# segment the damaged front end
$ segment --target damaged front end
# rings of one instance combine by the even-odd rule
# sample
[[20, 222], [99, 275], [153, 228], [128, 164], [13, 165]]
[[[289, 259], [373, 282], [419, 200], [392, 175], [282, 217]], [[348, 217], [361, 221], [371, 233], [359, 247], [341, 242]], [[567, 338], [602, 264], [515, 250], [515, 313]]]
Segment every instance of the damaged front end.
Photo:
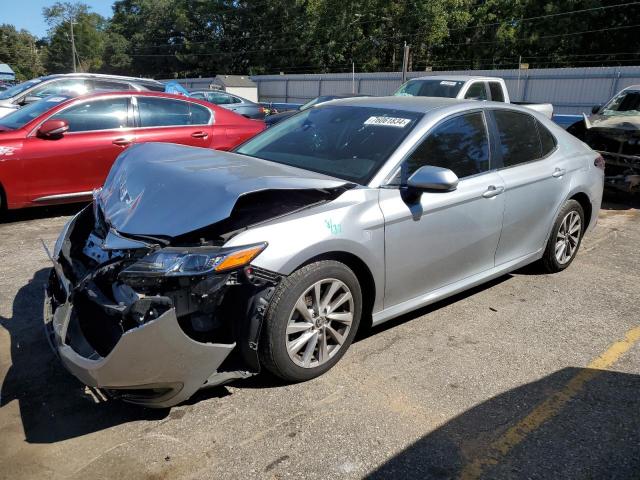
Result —
[[635, 129], [594, 127], [587, 130], [585, 137], [585, 143], [602, 155], [606, 163], [605, 174], [605, 186], [630, 193], [636, 193], [640, 191], [640, 125]]
[[239, 249], [227, 249], [213, 241], [175, 247], [120, 236], [94, 216], [90, 208], [86, 208], [69, 223], [58, 241], [52, 258], [54, 265], [47, 288], [44, 319], [48, 338], [67, 369], [86, 385], [102, 388], [127, 401], [157, 407], [171, 406], [185, 400], [201, 387], [217, 385], [258, 372], [259, 366], [256, 353], [260, 324], [271, 294], [280, 279], [279, 275], [252, 267], [248, 264], [266, 245], [254, 245]]
[[132, 147], [118, 158], [102, 189], [96, 192], [93, 204], [71, 220], [60, 235], [51, 259], [54, 264], [45, 301], [45, 323], [50, 341], [68, 370], [89, 386], [100, 387], [128, 401], [156, 407], [172, 406], [190, 397], [197, 389], [256, 374], [260, 369], [257, 352], [261, 323], [270, 299], [282, 276], [256, 267], [250, 263], [268, 247], [266, 242], [230, 248], [224, 244], [246, 229], [333, 200], [353, 184], [291, 168], [238, 155], [167, 144], [150, 143]]

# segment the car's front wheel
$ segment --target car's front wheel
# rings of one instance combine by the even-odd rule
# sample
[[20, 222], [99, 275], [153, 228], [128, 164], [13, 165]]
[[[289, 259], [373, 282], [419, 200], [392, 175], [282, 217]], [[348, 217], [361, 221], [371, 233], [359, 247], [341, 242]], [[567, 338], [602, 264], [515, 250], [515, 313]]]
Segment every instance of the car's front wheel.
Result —
[[553, 273], [561, 271], [568, 267], [574, 259], [581, 243], [585, 223], [584, 218], [584, 211], [580, 203], [574, 200], [568, 200], [559, 212], [555, 222], [542, 259], [542, 262], [547, 271]]
[[285, 279], [275, 293], [265, 318], [260, 346], [260, 359], [265, 368], [275, 375], [287, 381], [297, 382], [312, 379], [324, 373], [339, 361], [350, 345], [357, 331], [362, 311], [362, 297], [360, 285], [353, 271], [341, 262], [326, 260], [304, 266]]

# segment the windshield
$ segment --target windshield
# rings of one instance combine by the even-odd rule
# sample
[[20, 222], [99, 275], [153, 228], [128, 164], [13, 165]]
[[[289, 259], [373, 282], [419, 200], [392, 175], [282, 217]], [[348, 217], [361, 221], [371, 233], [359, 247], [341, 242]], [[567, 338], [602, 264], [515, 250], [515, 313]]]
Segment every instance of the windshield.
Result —
[[18, 129], [23, 127], [31, 121], [62, 102], [67, 100], [71, 97], [63, 96], [51, 96], [30, 104], [5, 116], [5, 117], [0, 118], [0, 128], [9, 129]]
[[612, 99], [602, 110], [601, 114], [610, 116], [619, 115], [627, 115], [631, 116], [636, 115], [640, 115], [640, 91], [625, 91]]
[[380, 108], [336, 105], [308, 109], [272, 127], [240, 146], [235, 152], [316, 172], [362, 184], [366, 184], [386, 161], [422, 117], [422, 113]]
[[438, 79], [422, 80], [417, 79], [415, 80], [411, 80], [402, 85], [394, 94], [396, 96], [421, 96], [436, 97], [455, 98], [461, 89], [465, 82], [463, 81], [442, 80]]
[[11, 87], [4, 91], [0, 92], [0, 99], [8, 99], [13, 97], [41, 82], [42, 80], [38, 78], [30, 80]]

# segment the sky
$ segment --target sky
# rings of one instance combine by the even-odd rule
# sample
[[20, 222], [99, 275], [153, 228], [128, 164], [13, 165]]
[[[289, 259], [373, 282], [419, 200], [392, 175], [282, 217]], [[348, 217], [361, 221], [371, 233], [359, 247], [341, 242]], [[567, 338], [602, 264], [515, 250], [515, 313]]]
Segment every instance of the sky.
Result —
[[[0, 24], [13, 24], [18, 30], [25, 29], [37, 37], [44, 37], [47, 33], [47, 26], [42, 15], [42, 8], [53, 5], [57, 0], [0, 0]], [[82, 2], [90, 6], [92, 11], [106, 17], [111, 17], [113, 0], [82, 0]]]

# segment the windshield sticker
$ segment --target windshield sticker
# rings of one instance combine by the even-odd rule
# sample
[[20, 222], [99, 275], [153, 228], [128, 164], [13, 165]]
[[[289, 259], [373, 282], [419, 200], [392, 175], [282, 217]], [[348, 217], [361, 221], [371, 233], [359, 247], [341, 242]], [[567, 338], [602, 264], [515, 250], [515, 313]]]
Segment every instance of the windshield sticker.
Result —
[[453, 81], [441, 81], [440, 83], [441, 85], [450, 86], [456, 86], [457, 84], [457, 82]]
[[45, 100], [47, 102], [54, 102], [58, 103], [67, 99], [64, 97], [57, 96], [55, 97], [50, 97]]
[[367, 125], [388, 126], [393, 127], [403, 128], [411, 122], [411, 119], [402, 118], [394, 117], [372, 116], [367, 119], [363, 124]]

